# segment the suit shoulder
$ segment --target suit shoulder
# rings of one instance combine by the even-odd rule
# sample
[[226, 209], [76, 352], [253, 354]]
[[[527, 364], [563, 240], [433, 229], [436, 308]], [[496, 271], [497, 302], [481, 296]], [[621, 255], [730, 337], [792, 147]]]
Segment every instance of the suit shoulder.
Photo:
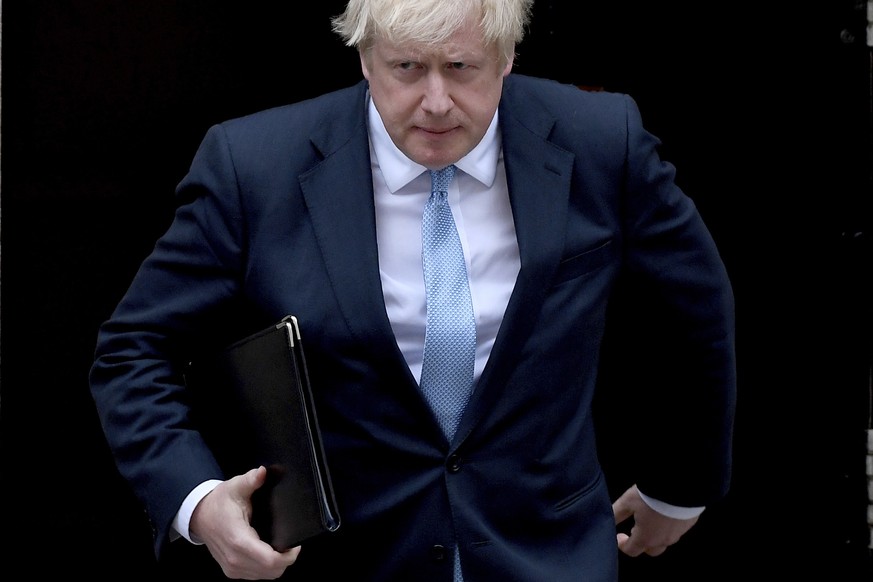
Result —
[[[572, 85], [546, 79], [511, 74], [507, 79], [500, 108], [501, 124], [505, 132], [519, 128], [566, 149], [573, 150], [584, 147], [602, 147], [605, 143], [621, 149], [629, 132], [642, 127], [637, 105], [630, 96], [622, 93], [603, 91], [588, 91]], [[521, 135], [513, 131], [514, 137]]]
[[253, 132], [261, 134], [269, 134], [276, 131], [285, 131], [292, 127], [298, 135], [307, 135], [324, 128], [326, 124], [339, 125], [353, 123], [355, 119], [363, 114], [365, 93], [365, 88], [362, 82], [352, 86], [336, 90], [300, 101], [259, 111], [224, 121], [219, 124], [229, 135]]
[[505, 93], [507, 104], [513, 109], [541, 110], [561, 118], [567, 115], [578, 115], [580, 108], [597, 115], [624, 114], [629, 104], [636, 106], [632, 98], [627, 94], [608, 91], [596, 91], [586, 90], [571, 84], [564, 83], [549, 79], [516, 74], [512, 74], [506, 79]]

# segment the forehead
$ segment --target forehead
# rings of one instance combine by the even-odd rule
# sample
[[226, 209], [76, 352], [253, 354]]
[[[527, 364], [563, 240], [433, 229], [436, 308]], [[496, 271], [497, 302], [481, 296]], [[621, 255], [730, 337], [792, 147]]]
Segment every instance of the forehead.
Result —
[[496, 52], [496, 46], [486, 46], [481, 29], [472, 21], [468, 19], [465, 24], [444, 38], [424, 39], [397, 38], [378, 36], [373, 39], [372, 48], [383, 54], [408, 58], [438, 58], [452, 60], [468, 60], [472, 58], [482, 58]]
[[439, 45], [406, 42], [408, 43], [395, 44], [385, 40], [374, 42], [371, 52], [378, 54], [381, 59], [392, 61], [401, 60], [482, 63], [498, 60], [498, 52], [495, 46], [486, 46], [481, 43], [446, 42]]

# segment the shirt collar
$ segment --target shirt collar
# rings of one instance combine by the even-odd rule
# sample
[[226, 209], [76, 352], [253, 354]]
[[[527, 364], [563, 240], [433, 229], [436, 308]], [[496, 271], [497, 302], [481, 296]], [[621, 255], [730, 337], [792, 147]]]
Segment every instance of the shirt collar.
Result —
[[[368, 96], [368, 127], [372, 150], [376, 162], [381, 171], [390, 192], [394, 194], [428, 169], [413, 161], [400, 151], [392, 141], [372, 100]], [[489, 188], [495, 180], [500, 150], [496, 110], [488, 129], [480, 142], [465, 156], [454, 165]]]

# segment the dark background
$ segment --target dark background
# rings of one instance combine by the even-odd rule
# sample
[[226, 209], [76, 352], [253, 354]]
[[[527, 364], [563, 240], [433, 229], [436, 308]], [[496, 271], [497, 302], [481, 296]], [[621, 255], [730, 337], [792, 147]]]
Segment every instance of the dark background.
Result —
[[[870, 412], [871, 316], [871, 173], [870, 48], [865, 46], [863, 1], [815, 0], [803, 3], [580, 0], [536, 1], [533, 28], [519, 51], [516, 71], [552, 77], [591, 89], [626, 91], [636, 98], [649, 128], [665, 141], [664, 155], [679, 167], [677, 180], [698, 204], [721, 249], [734, 283], [737, 302], [739, 392], [733, 488], [726, 501], [707, 510], [694, 530], [659, 559], [622, 560], [622, 580], [733, 580], [750, 573], [766, 580], [811, 579], [862, 582], [873, 580], [865, 461]], [[2, 318], [0, 322], [0, 525], [0, 576], [7, 580], [19, 570], [47, 575], [158, 579], [145, 518], [115, 471], [90, 398], [87, 380], [98, 325], [107, 318], [142, 260], [172, 218], [173, 192], [207, 127], [230, 117], [312, 96], [359, 80], [357, 56], [330, 33], [328, 17], [341, 10], [342, 1], [280, 2], [33, 0], [2, 4]], [[627, 476], [623, 459], [641, 450], [633, 419], [614, 415], [604, 430], [604, 461], [615, 487]], [[620, 409], [620, 395], [602, 404]], [[635, 377], [645, 385], [645, 369]]]

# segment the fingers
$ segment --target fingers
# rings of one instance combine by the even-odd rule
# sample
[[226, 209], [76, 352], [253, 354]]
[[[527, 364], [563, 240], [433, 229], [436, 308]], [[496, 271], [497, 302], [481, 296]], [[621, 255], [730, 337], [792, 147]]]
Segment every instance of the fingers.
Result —
[[636, 484], [622, 494], [613, 504], [613, 510], [616, 524], [620, 524], [629, 518], [634, 514], [639, 503], [643, 503], [637, 491]]
[[612, 506], [616, 525], [620, 524], [629, 518], [633, 515], [633, 510], [627, 501], [624, 496], [623, 496], [614, 502]]
[[287, 568], [294, 564], [302, 548], [298, 546], [281, 553], [273, 551], [269, 546], [259, 541], [253, 545], [245, 542], [242, 538], [224, 540], [220, 545], [207, 546], [208, 550], [221, 567], [226, 577], [232, 579], [259, 580], [275, 579], [281, 577]]
[[235, 579], [274, 579], [280, 577], [286, 569], [296, 561], [300, 551], [299, 546], [280, 553], [261, 540], [250, 524], [252, 493], [266, 482], [267, 470], [263, 467], [258, 467], [221, 483], [201, 500], [192, 516], [192, 529], [195, 525], [200, 537], [227, 577]]
[[648, 548], [643, 552], [650, 556], [656, 556], [660, 555], [666, 551], [667, 546], [660, 546], [653, 548]]
[[653, 509], [642, 499], [637, 488], [633, 485], [613, 503], [613, 511], [617, 525], [629, 519], [633, 519], [633, 525], [628, 533], [617, 533], [617, 542], [619, 550], [628, 556], [635, 557], [645, 554], [651, 556], [657, 556], [663, 554], [669, 546], [677, 542], [697, 521], [697, 517], [690, 519], [675, 519], [659, 513]]
[[232, 482], [237, 481], [240, 487], [238, 491], [244, 497], [249, 498], [253, 492], [261, 487], [266, 482], [267, 472], [266, 467], [260, 466], [245, 473], [244, 475], [236, 477], [230, 480]]
[[654, 557], [662, 554], [667, 550], [668, 545], [657, 545], [649, 547], [642, 546], [638, 541], [631, 536], [620, 532], [617, 536], [618, 547], [621, 552], [631, 557], [637, 557], [644, 554]]

